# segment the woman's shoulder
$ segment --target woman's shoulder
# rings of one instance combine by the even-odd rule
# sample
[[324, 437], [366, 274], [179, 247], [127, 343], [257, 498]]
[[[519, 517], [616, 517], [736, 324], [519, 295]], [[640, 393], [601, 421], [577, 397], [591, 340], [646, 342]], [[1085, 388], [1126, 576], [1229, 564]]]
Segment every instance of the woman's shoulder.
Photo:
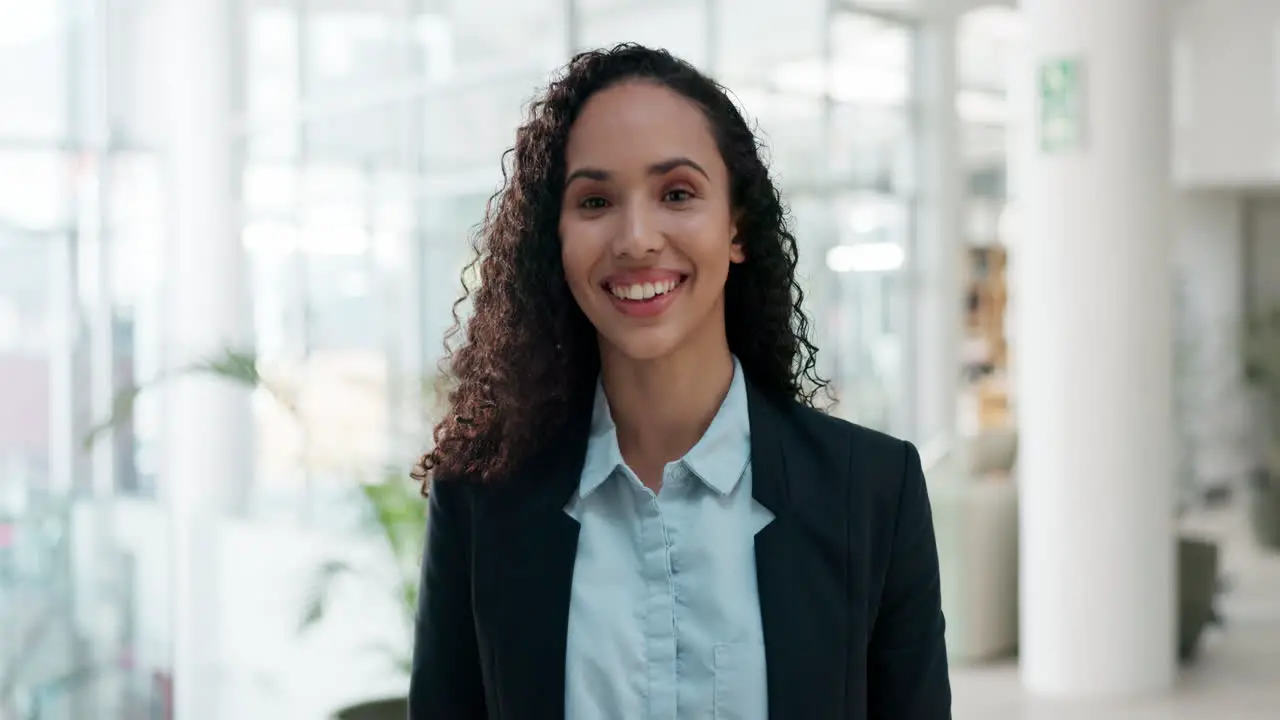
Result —
[[838, 534], [839, 528], [863, 523], [871, 535], [884, 538], [893, 532], [903, 498], [919, 495], [912, 489], [922, 485], [919, 455], [911, 443], [886, 433], [834, 416], [820, 409], [793, 402], [780, 413], [781, 452], [789, 495], [800, 515], [817, 528]]
[[851, 512], [869, 512], [873, 515], [893, 514], [905, 489], [918, 482], [921, 476], [919, 453], [911, 443], [897, 437], [835, 416], [821, 409], [794, 403], [784, 409], [783, 451], [791, 481], [805, 488], [801, 495], [826, 499], [821, 502], [836, 505], [847, 503]]
[[829, 411], [794, 402], [785, 409], [790, 425], [809, 441], [838, 451], [848, 459], [851, 469], [882, 464], [886, 462], [900, 464], [916, 449], [908, 442], [884, 432], [867, 427], [833, 415]]

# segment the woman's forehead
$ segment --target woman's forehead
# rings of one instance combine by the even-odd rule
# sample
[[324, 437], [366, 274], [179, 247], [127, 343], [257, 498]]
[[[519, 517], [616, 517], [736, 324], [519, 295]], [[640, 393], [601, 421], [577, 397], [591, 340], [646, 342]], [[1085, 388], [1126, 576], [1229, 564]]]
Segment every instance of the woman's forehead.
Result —
[[570, 131], [566, 154], [570, 166], [577, 164], [606, 167], [645, 167], [670, 158], [687, 157], [705, 168], [720, 156], [704, 112], [697, 104], [676, 92], [653, 82], [632, 81], [602, 90], [589, 99]]

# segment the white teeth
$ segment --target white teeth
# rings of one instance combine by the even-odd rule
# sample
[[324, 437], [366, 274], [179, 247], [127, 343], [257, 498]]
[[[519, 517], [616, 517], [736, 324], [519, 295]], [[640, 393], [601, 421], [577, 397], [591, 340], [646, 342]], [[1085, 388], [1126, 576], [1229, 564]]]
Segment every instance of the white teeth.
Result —
[[679, 285], [681, 281], [673, 280], [667, 280], [654, 283], [639, 283], [626, 286], [611, 286], [610, 291], [614, 296], [620, 299], [636, 301], [652, 299], [654, 297], [669, 293]]

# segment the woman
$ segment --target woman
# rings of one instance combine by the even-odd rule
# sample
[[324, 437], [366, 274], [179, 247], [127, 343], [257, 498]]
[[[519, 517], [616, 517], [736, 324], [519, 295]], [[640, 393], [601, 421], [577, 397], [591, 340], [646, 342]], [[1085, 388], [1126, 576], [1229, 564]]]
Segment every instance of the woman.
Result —
[[822, 414], [811, 407], [820, 388], [796, 275], [796, 244], [752, 131], [719, 85], [665, 52], [626, 45], [577, 56], [537, 102], [519, 131], [505, 186], [495, 197], [478, 240], [479, 285], [472, 289], [464, 343], [451, 354], [449, 408], [420, 471], [434, 475], [410, 695], [414, 720], [723, 718], [932, 720], [949, 717], [950, 702], [935, 544], [918, 452], [909, 444]]

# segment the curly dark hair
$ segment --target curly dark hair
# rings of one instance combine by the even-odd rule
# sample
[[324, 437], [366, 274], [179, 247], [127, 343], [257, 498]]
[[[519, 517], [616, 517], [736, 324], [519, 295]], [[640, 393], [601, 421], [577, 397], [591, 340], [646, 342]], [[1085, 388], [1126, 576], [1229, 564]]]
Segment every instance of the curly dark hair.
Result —
[[[515, 146], [503, 156], [503, 185], [490, 199], [481, 228], [474, 238], [475, 256], [464, 272], [463, 297], [454, 305], [454, 326], [445, 337], [449, 353], [441, 365], [449, 390], [446, 416], [434, 427], [434, 449], [423, 456], [414, 475], [426, 485], [428, 475], [486, 482], [507, 476], [563, 427], [577, 398], [594, 389], [600, 363], [596, 332], [573, 298], [564, 277], [558, 228], [566, 168], [566, 146], [571, 126], [593, 94], [624, 81], [641, 80], [659, 84], [689, 99], [704, 111], [731, 180], [730, 198], [746, 260], [730, 268], [725, 291], [727, 339], [751, 383], [766, 395], [813, 405], [817, 393], [827, 385], [816, 373], [816, 348], [809, 340], [810, 323], [802, 309], [803, 293], [796, 280], [797, 245], [788, 227], [788, 212], [765, 164], [757, 137], [723, 87], [669, 52], [629, 43], [576, 55], [529, 108], [527, 121], [517, 130]], [[479, 284], [469, 288], [464, 279], [478, 267]], [[471, 315], [463, 324], [459, 310], [470, 299]], [[453, 349], [451, 341], [465, 331], [465, 342]]]

